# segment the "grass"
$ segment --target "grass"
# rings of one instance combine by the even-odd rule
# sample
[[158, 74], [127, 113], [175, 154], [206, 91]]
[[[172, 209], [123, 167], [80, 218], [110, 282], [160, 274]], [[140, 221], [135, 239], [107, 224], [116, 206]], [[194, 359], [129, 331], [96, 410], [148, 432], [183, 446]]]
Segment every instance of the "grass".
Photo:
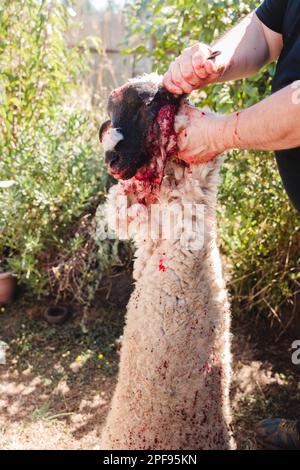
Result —
[[115, 341], [122, 333], [124, 310], [109, 308], [90, 311], [88, 328], [82, 328], [80, 313], [75, 314], [71, 320], [61, 326], [49, 326], [42, 317], [43, 305], [36, 309], [32, 319], [32, 307], [20, 304], [2, 313], [0, 319], [1, 339], [8, 344], [6, 365], [0, 366], [0, 448], [61, 448], [93, 448], [99, 439], [100, 428], [106, 414], [115, 382], [115, 378], [118, 366], [118, 354], [116, 350]]

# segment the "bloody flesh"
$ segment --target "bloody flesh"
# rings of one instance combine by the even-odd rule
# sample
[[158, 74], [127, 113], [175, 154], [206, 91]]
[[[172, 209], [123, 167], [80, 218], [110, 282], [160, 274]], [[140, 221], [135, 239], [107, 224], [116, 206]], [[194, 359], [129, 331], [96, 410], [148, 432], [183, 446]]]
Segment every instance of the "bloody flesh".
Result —
[[178, 151], [176, 134], [174, 128], [174, 123], [176, 111], [176, 106], [169, 104], [162, 107], [158, 113], [157, 117], [150, 127], [147, 134], [147, 150], [151, 156], [150, 162], [146, 165], [139, 169], [135, 176], [128, 180], [122, 180], [122, 175], [114, 174], [115, 178], [120, 179], [123, 188], [124, 194], [135, 194], [139, 203], [148, 204], [157, 200], [159, 190], [163, 179], [166, 162], [168, 158], [176, 157]]

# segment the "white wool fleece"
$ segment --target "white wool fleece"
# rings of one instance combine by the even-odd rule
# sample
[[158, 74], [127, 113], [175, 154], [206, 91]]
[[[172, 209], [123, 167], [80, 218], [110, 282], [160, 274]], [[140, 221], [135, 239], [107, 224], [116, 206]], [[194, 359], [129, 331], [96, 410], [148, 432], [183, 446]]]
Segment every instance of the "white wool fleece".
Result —
[[[175, 204], [182, 208], [187, 204], [202, 204], [204, 208], [203, 214], [204, 242], [202, 249], [188, 250], [180, 240], [147, 239], [146, 218], [150, 208], [137, 202], [134, 196], [129, 198], [129, 233], [136, 240], [137, 252], [134, 266], [135, 288], [128, 304], [121, 355], [118, 381], [101, 439], [101, 448], [108, 450], [121, 449], [137, 450], [141, 449], [156, 450], [234, 449], [235, 445], [230, 428], [231, 416], [229, 397], [231, 372], [230, 337], [230, 313], [217, 242], [216, 221], [216, 197], [219, 178], [219, 169], [222, 158], [218, 158], [210, 162], [185, 168], [174, 161], [169, 161], [159, 195], [159, 206]], [[108, 197], [107, 210], [110, 215], [114, 212], [117, 196], [122, 193], [122, 183], [112, 188]]]

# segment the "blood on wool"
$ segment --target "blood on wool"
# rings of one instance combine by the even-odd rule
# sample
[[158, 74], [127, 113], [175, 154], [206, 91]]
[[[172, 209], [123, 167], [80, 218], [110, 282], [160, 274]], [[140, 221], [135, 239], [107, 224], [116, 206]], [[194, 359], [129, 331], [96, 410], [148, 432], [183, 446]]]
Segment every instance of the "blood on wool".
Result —
[[164, 263], [164, 259], [162, 257], [160, 260], [159, 258], [158, 268], [160, 272], [164, 272], [166, 271], [166, 267]]

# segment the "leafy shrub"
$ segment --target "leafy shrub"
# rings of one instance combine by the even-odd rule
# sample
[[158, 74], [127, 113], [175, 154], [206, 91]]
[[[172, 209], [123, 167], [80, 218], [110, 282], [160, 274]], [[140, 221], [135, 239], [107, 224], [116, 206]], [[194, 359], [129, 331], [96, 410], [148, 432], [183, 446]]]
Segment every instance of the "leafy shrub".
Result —
[[[59, 0], [4, 0], [0, 5], [0, 163], [0, 181], [10, 181], [15, 183], [7, 188], [0, 188], [0, 263], [3, 269], [8, 267], [14, 271], [19, 279], [28, 289], [31, 295], [49, 294], [49, 277], [56, 294], [61, 293], [53, 278], [53, 269], [59, 260], [73, 258], [87, 242], [84, 237], [77, 236], [74, 228], [87, 213], [93, 214], [107, 187], [107, 177], [102, 161], [97, 140], [97, 122], [93, 115], [81, 109], [73, 102], [74, 88], [87, 69], [87, 55], [83, 44], [78, 48], [69, 48], [66, 39], [66, 32], [71, 24], [68, 10]], [[94, 256], [97, 257], [97, 248], [93, 244]]]
[[[280, 313], [288, 307], [295, 307], [295, 297], [300, 285], [299, 263], [300, 229], [299, 220], [283, 189], [273, 156], [260, 153], [231, 152], [223, 167], [223, 182], [219, 197], [220, 214], [219, 221], [223, 250], [227, 256], [231, 270], [231, 287], [237, 311], [246, 315], [251, 311], [269, 316], [274, 321], [281, 323]], [[135, 52], [140, 56], [149, 55], [153, 60], [155, 70], [163, 74], [170, 62], [186, 47], [199, 40], [210, 44], [258, 5], [259, 1], [216, 0], [209, 2], [202, 0], [137, 0], [128, 7], [129, 35], [143, 38], [143, 44], [136, 45]], [[208, 106], [218, 112], [226, 113], [252, 105], [269, 94], [274, 67], [274, 63], [253, 77], [229, 83], [213, 85], [193, 95], [195, 103], [201, 106]]]

